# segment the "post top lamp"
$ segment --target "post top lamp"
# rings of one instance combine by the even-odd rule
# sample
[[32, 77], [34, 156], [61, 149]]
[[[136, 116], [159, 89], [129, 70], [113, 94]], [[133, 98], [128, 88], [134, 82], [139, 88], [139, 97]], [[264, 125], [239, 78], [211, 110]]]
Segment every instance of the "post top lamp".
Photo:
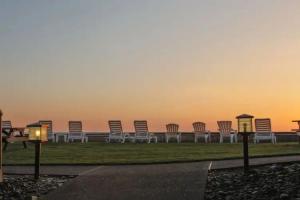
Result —
[[39, 123], [35, 123], [33, 124], [27, 125], [27, 127], [28, 137], [29, 141], [39, 141], [44, 142], [48, 141], [47, 125], [43, 125]]
[[238, 121], [238, 132], [241, 133], [252, 133], [253, 131], [253, 120], [254, 116], [246, 114], [243, 114], [236, 117], [236, 118]]

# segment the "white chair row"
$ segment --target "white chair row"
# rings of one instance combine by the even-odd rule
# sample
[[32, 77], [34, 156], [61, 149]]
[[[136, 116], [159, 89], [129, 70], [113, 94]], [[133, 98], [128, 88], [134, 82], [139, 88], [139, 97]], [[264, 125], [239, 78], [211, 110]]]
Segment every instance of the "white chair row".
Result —
[[142, 120], [140, 121], [134, 121], [135, 133], [132, 137], [130, 134], [126, 133], [123, 132], [122, 124], [120, 120], [111, 120], [107, 123], [109, 123], [110, 132], [108, 137], [107, 140], [108, 143], [112, 142], [114, 140], [119, 141], [122, 143], [123, 143], [127, 140], [131, 140], [132, 142], [141, 141], [146, 141], [147, 143], [151, 143], [151, 141], [154, 141], [156, 144], [157, 142], [157, 136], [156, 136], [152, 133], [149, 132], [148, 127], [147, 121]]
[[[117, 120], [115, 121], [109, 121], [110, 132], [108, 137], [107, 142], [111, 142], [113, 140], [117, 140], [123, 143], [127, 140], [126, 139], [134, 141], [139, 140], [146, 140], [149, 144], [153, 139], [156, 143], [158, 138], [148, 131], [147, 121], [134, 121], [135, 133], [134, 137], [123, 132], [122, 125], [121, 121]], [[271, 128], [271, 119], [256, 119], [255, 122], [256, 131], [254, 135], [254, 143], [258, 143], [263, 140], [269, 140], [273, 143], [277, 143], [276, 137]], [[220, 143], [224, 143], [224, 138], [229, 138], [231, 143], [237, 142], [238, 138], [238, 132], [232, 128], [232, 121], [217, 121], [220, 138]], [[211, 135], [210, 131], [206, 130], [206, 125], [202, 122], [193, 122], [194, 134], [194, 142], [197, 143], [200, 138], [204, 138], [206, 144], [211, 141]], [[179, 131], [179, 125], [175, 124], [167, 124], [166, 128], [165, 139], [167, 144], [171, 138], [175, 138], [179, 144], [181, 141], [181, 134]]]
[[64, 137], [64, 141], [73, 142], [76, 140], [78, 140], [82, 142], [82, 143], [87, 142], [88, 142], [88, 138], [86, 134], [83, 132], [82, 127], [82, 122], [80, 121], [69, 121], [68, 125], [69, 127], [69, 132], [64, 134], [55, 134], [53, 131], [53, 127], [52, 122], [51, 120], [40, 120], [39, 123], [43, 124], [48, 126], [48, 140], [50, 140], [54, 142], [58, 142], [58, 139], [59, 135], [61, 135]]
[[[122, 124], [120, 120], [111, 120], [107, 123], [109, 124], [110, 132], [107, 141], [109, 143], [113, 141], [117, 141], [123, 143], [127, 140], [134, 142], [139, 141], [146, 141], [147, 143], [151, 143], [151, 141], [157, 143], [158, 138], [153, 133], [149, 132], [148, 125], [146, 120], [138, 120], [134, 121], [134, 125], [135, 131], [134, 135], [123, 132]], [[53, 129], [52, 120], [40, 120], [39, 123], [44, 124], [48, 126], [48, 140], [58, 142], [59, 135], [64, 136], [64, 141], [73, 142], [77, 139], [83, 143], [88, 142], [88, 138], [86, 134], [82, 129], [82, 121], [69, 121], [68, 125], [69, 127], [69, 132], [62, 134], [54, 134]], [[269, 140], [273, 143], [276, 143], [276, 137], [271, 128], [271, 119], [256, 119], [255, 122], [256, 131], [254, 135], [254, 143], [258, 143], [264, 140]], [[218, 126], [220, 135], [220, 143], [224, 143], [224, 138], [229, 138], [231, 143], [237, 142], [237, 131], [232, 128], [232, 121], [217, 121]], [[193, 122], [194, 134], [194, 142], [197, 143], [201, 137], [204, 139], [205, 143], [211, 142], [211, 135], [210, 131], [206, 130], [206, 125], [202, 122]], [[181, 141], [181, 132], [179, 132], [179, 125], [172, 123], [166, 125], [165, 140], [167, 144], [171, 139], [175, 139], [179, 144]], [[7, 126], [12, 127], [10, 121], [3, 121], [3, 125], [4, 129]]]

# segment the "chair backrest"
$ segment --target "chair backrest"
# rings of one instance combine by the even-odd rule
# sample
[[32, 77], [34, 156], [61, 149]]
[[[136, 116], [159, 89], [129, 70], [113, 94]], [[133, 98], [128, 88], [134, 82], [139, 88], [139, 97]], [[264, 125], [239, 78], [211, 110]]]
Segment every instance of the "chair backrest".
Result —
[[179, 125], [178, 124], [170, 123], [172, 124], [168, 124], [166, 125], [167, 133], [168, 134], [178, 134], [179, 129]]
[[205, 133], [206, 131], [206, 124], [202, 122], [194, 122], [193, 124], [194, 132], [197, 133]]
[[225, 134], [230, 134], [232, 131], [232, 121], [217, 121], [217, 122], [219, 129], [220, 133]]
[[255, 124], [256, 132], [259, 133], [270, 133], [272, 132], [271, 125], [271, 120], [268, 118], [264, 118], [266, 119], [255, 119]]
[[122, 124], [120, 120], [112, 120], [108, 121], [108, 122], [110, 130], [110, 133], [116, 135], [122, 135], [123, 133]]
[[47, 130], [48, 134], [53, 134], [53, 122], [50, 120], [41, 120], [38, 122], [42, 125], [47, 125]]
[[136, 120], [135, 122], [134, 120], [135, 134], [138, 136], [147, 136], [149, 132], [148, 129], [147, 121], [143, 120]]
[[82, 134], [82, 122], [80, 121], [69, 121], [69, 133], [72, 134], [76, 134], [74, 135], [78, 134]]
[[47, 125], [47, 129], [48, 139], [52, 139], [53, 135], [53, 122], [50, 120], [41, 120], [38, 122], [42, 125]]
[[12, 124], [11, 121], [2, 121], [2, 128], [5, 129], [11, 129], [12, 128]]

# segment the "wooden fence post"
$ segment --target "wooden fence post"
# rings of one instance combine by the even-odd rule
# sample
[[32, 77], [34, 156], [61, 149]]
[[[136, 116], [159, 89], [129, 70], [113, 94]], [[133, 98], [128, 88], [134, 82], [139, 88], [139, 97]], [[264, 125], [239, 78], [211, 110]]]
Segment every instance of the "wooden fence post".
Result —
[[2, 160], [2, 118], [3, 114], [1, 110], [0, 111], [0, 183], [4, 182], [3, 181], [3, 175]]

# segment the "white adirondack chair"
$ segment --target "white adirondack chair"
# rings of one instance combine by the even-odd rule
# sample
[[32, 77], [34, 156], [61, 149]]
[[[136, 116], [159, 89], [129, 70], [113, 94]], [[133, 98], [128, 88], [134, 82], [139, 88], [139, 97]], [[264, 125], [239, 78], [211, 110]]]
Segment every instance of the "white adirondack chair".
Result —
[[254, 137], [254, 143], [258, 143], [263, 140], [270, 140], [274, 145], [277, 141], [275, 134], [272, 131], [271, 124], [271, 120], [268, 118], [264, 118], [266, 119], [255, 119], [255, 125], [256, 131]]
[[12, 128], [12, 124], [11, 121], [2, 121], [2, 129], [11, 129]]
[[171, 138], [175, 138], [177, 141], [177, 143], [180, 143], [181, 141], [181, 133], [179, 131], [179, 126], [180, 125], [176, 124], [170, 123], [172, 124], [167, 124], [166, 126], [167, 132], [165, 133], [166, 143], [168, 143]]
[[211, 141], [211, 136], [210, 131], [207, 131], [206, 128], [206, 124], [202, 122], [195, 122], [193, 123], [194, 133], [194, 142], [197, 143], [199, 138], [203, 138], [205, 139], [205, 143], [207, 143]]
[[225, 137], [226, 139], [226, 137], [230, 138], [230, 143], [237, 142], [237, 131], [233, 129], [232, 128], [232, 121], [218, 121], [217, 123], [219, 128], [220, 138], [220, 143], [223, 143]]
[[68, 141], [70, 142], [74, 142], [74, 140], [80, 140], [82, 143], [87, 142], [88, 142], [88, 138], [82, 130], [82, 122], [80, 121], [69, 121], [69, 130]]
[[134, 120], [135, 134], [133, 138], [132, 138], [135, 143], [138, 139], [139, 140], [143, 141], [144, 140], [148, 142], [149, 143], [151, 143], [151, 140], [154, 140], [155, 143], [157, 143], [157, 136], [155, 136], [151, 133], [148, 130], [148, 128], [147, 121], [143, 120], [136, 120], [135, 122]]
[[114, 140], [123, 143], [125, 142], [126, 138], [129, 138], [129, 135], [124, 133], [122, 128], [122, 124], [120, 120], [112, 120], [108, 121], [108, 122], [110, 130], [109, 137], [108, 135], [107, 142], [109, 143]]

